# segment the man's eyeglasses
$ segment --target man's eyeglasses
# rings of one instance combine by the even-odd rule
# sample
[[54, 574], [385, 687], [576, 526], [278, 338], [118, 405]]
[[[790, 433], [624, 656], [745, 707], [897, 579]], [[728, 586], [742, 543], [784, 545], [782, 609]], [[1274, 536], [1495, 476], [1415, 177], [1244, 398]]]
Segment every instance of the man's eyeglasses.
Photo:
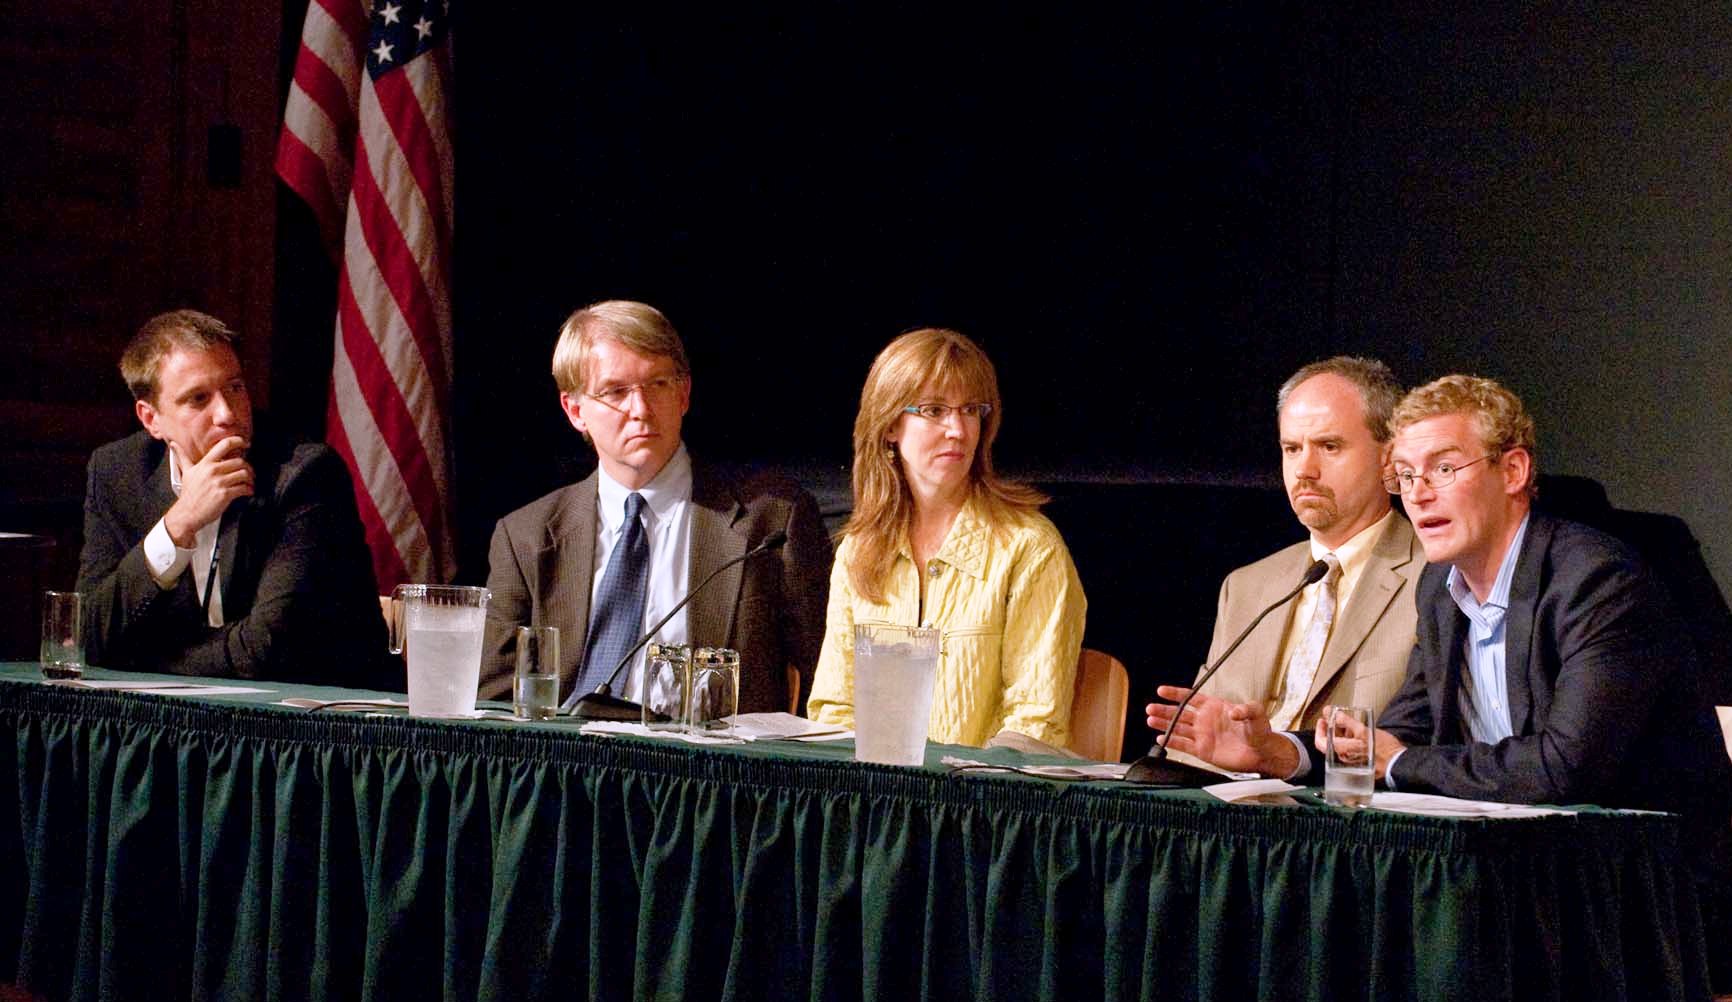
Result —
[[641, 392], [647, 402], [663, 402], [676, 392], [684, 378], [675, 375], [654, 378], [641, 383], [613, 385], [585, 395], [611, 409], [618, 411], [625, 410], [633, 392]]
[[1453, 483], [1459, 471], [1475, 464], [1500, 456], [1502, 453], [1493, 453], [1468, 462], [1459, 464], [1439, 463], [1430, 470], [1425, 472], [1403, 471], [1397, 472], [1382, 481], [1388, 493], [1397, 495], [1411, 492], [1417, 482], [1422, 481], [1433, 490], [1438, 490]]
[[994, 405], [984, 402], [972, 402], [954, 406], [938, 403], [911, 404], [902, 409], [904, 413], [913, 414], [934, 422], [942, 422], [954, 411], [966, 419], [981, 420], [991, 413]]

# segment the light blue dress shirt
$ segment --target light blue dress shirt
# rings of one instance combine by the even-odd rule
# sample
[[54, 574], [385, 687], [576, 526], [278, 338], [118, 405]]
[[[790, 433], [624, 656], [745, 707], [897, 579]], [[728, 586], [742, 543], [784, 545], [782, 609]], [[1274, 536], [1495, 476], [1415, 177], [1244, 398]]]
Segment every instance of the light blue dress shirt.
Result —
[[[1445, 582], [1450, 595], [1469, 622], [1469, 633], [1464, 643], [1464, 657], [1467, 670], [1460, 680], [1457, 702], [1472, 740], [1492, 744], [1514, 735], [1509, 707], [1506, 669], [1505, 622], [1513, 576], [1532, 514], [1524, 517], [1502, 559], [1496, 580], [1484, 603], [1478, 602], [1457, 568], [1452, 566]], [[1390, 790], [1399, 789], [1393, 779], [1394, 765], [1406, 749], [1389, 759], [1385, 784]]]
[[1446, 583], [1451, 596], [1469, 622], [1469, 633], [1464, 645], [1466, 671], [1458, 691], [1458, 704], [1469, 733], [1475, 741], [1493, 744], [1514, 734], [1508, 701], [1505, 637], [1505, 621], [1513, 576], [1530, 517], [1525, 516], [1503, 557], [1498, 574], [1484, 603], [1477, 600], [1457, 568], [1451, 567]]

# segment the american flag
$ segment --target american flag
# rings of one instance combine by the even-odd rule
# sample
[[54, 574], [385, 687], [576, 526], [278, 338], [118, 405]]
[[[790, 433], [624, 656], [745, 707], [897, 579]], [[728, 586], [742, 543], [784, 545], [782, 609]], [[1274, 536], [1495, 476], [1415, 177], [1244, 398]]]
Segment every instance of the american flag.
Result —
[[339, 273], [335, 353], [326, 438], [349, 465], [379, 584], [388, 591], [395, 583], [449, 581], [454, 571], [450, 512], [449, 428], [452, 345], [450, 299], [453, 169], [451, 128], [452, 70], [449, 3], [440, 0], [310, 0], [277, 152], [276, 172], [313, 210]]

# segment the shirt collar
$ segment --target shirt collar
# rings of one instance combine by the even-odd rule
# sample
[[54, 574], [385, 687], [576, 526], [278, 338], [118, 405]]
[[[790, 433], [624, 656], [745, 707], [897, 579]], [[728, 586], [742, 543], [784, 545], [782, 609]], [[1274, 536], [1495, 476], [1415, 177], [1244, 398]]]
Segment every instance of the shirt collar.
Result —
[[[931, 558], [978, 579], [984, 579], [986, 575], [987, 550], [990, 544], [990, 528], [981, 516], [974, 498], [970, 497], [956, 516], [940, 548]], [[911, 548], [905, 532], [898, 552], [912, 562]]]
[[1446, 583], [1451, 596], [1465, 615], [1487, 632], [1494, 632], [1501, 623], [1508, 608], [1514, 573], [1531, 516], [1531, 512], [1523, 518], [1502, 559], [1498, 574], [1485, 601], [1481, 604], [1474, 595], [1456, 566], [1451, 566]]
[[1355, 578], [1360, 570], [1369, 563], [1375, 544], [1392, 519], [1397, 517], [1392, 508], [1383, 517], [1361, 530], [1337, 548], [1331, 550], [1315, 538], [1311, 538], [1311, 555], [1314, 561], [1321, 559], [1327, 553], [1333, 553], [1341, 565], [1341, 579]]
[[172, 448], [167, 448], [167, 458], [171, 490], [176, 497], [180, 495], [182, 487], [182, 476], [177, 451]]
[[688, 452], [682, 442], [676, 452], [650, 482], [635, 491], [626, 488], [608, 474], [604, 468], [598, 467], [598, 515], [601, 526], [608, 532], [616, 532], [622, 523], [626, 498], [632, 493], [641, 494], [653, 516], [651, 524], [667, 519], [678, 505], [690, 499], [692, 487], [692, 467]]

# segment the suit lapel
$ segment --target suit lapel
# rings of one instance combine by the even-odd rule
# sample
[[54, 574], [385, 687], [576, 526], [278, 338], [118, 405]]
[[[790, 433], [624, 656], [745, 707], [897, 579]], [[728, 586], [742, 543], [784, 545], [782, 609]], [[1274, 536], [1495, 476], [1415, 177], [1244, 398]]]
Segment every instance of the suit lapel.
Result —
[[1530, 519], [1520, 552], [1516, 554], [1517, 565], [1512, 580], [1504, 624], [1506, 691], [1513, 734], [1519, 736], [1533, 733], [1531, 723], [1534, 707], [1530, 670], [1530, 649], [1540, 586], [1541, 555], [1549, 548], [1552, 532], [1550, 523], [1535, 515]]
[[[744, 510], [720, 478], [713, 475], [704, 467], [694, 464], [691, 517], [690, 586], [696, 588], [720, 566], [746, 552], [748, 539], [734, 528]], [[744, 571], [743, 566], [735, 565], [720, 575], [716, 581], [694, 595], [690, 605], [687, 634], [694, 645], [720, 646], [729, 643], [733, 635], [733, 621]]]
[[1404, 584], [1401, 569], [1413, 559], [1411, 535], [1397, 530], [1405, 523], [1395, 514], [1377, 541], [1343, 612], [1332, 629], [1318, 670], [1312, 681], [1305, 704], [1307, 709], [1343, 670], [1346, 663], [1359, 649]]
[[548, 535], [539, 570], [541, 578], [534, 593], [541, 596], [541, 608], [533, 611], [539, 618], [535, 621], [558, 626], [562, 633], [561, 679], [576, 678], [587, 649], [587, 630], [594, 576], [594, 563], [598, 518], [597, 475], [593, 473], [565, 492], [560, 508], [548, 522]]
[[[136, 509], [140, 518], [138, 528], [140, 537], [149, 532], [167, 511], [178, 500], [173, 488], [169, 464], [169, 449], [159, 440], [152, 440], [147, 444], [148, 454], [156, 456], [157, 460], [143, 487], [150, 502]], [[175, 613], [196, 620], [199, 608], [198, 593], [190, 570], [181, 574], [169, 596], [174, 607], [183, 611]]]
[[224, 622], [231, 622], [243, 612], [236, 609], [231, 597], [239, 592], [234, 586], [237, 579], [237, 565], [241, 565], [240, 558], [240, 542], [247, 524], [254, 517], [258, 499], [256, 495], [230, 504], [220, 520], [217, 543], [219, 572], [218, 590], [223, 600], [222, 609]]
[[[1251, 680], [1248, 692], [1261, 692], [1264, 700], [1279, 698], [1271, 686], [1281, 667], [1278, 663], [1282, 644], [1290, 626], [1295, 602], [1289, 602], [1286, 606], [1271, 613], [1222, 667], [1222, 673], [1232, 673], [1234, 677]], [[1234, 617], [1240, 623], [1244, 623], [1290, 591], [1311, 563], [1308, 545], [1294, 547], [1290, 557], [1279, 562], [1241, 606], [1242, 614]]]
[[1470, 740], [1459, 710], [1460, 674], [1466, 670], [1465, 645], [1468, 634], [1468, 621], [1444, 587], [1441, 592], [1443, 618], [1439, 626], [1441, 668], [1436, 679], [1427, 680], [1435, 698], [1434, 711], [1436, 722], [1435, 744], [1461, 744]]

